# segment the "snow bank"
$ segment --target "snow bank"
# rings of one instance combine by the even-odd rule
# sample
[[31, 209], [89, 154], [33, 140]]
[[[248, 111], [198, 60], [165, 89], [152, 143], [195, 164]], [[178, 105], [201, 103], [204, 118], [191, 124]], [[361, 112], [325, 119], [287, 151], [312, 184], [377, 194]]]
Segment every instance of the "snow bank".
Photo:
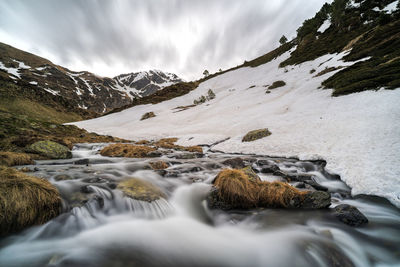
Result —
[[[340, 60], [344, 54], [326, 55], [313, 61], [303, 63], [299, 65], [286, 67], [287, 73], [277, 65], [289, 56], [289, 52], [273, 61], [255, 68], [242, 68], [221, 75], [202, 83], [197, 89], [186, 95], [155, 105], [141, 105], [117, 113], [91, 120], [73, 123], [90, 131], [136, 140], [175, 136], [180, 138], [179, 143], [186, 145], [211, 143], [230, 137], [228, 141], [218, 144], [215, 149], [231, 152], [253, 153], [276, 156], [298, 157], [302, 159], [325, 159], [328, 163], [327, 167], [330, 171], [340, 174], [342, 178], [352, 189], [353, 194], [370, 194], [386, 197], [400, 208], [400, 104], [400, 90], [381, 90], [377, 92], [370, 91], [338, 97], [331, 97], [331, 90], [319, 89], [321, 82], [339, 70], [317, 77], [312, 76], [329, 67], [345, 66], [353, 64]], [[265, 127], [269, 128], [273, 135], [253, 142], [242, 143], [241, 139], [248, 131]], [[179, 112], [175, 107], [193, 104], [194, 99], [206, 94], [210, 88], [215, 92], [216, 98], [201, 105]], [[267, 85], [279, 80], [286, 81], [286, 86], [274, 89], [269, 94], [265, 93]], [[157, 116], [140, 122], [141, 115], [152, 110]], [[313, 68], [317, 72], [309, 74]]]
[[328, 20], [327, 18], [319, 28], [317, 31], [317, 32], [324, 33], [331, 25], [331, 21], [329, 17]]

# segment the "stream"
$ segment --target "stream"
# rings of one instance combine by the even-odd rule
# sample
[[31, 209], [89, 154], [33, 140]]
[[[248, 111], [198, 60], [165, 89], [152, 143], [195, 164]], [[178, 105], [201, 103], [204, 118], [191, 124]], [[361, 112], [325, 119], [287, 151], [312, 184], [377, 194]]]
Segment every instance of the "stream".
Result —
[[[400, 266], [400, 211], [385, 199], [369, 196], [351, 197], [350, 188], [335, 175], [327, 172], [323, 161], [304, 161], [255, 155], [236, 155], [212, 151], [205, 147], [204, 157], [191, 159], [184, 156], [188, 152], [170, 151], [157, 158], [113, 158], [100, 156], [99, 150], [107, 144], [81, 144], [74, 146], [72, 159], [37, 161], [35, 165], [26, 166], [37, 171], [28, 174], [46, 178], [57, 187], [62, 196], [64, 213], [44, 225], [31, 227], [20, 233], [0, 239], [0, 266], [200, 266], [291, 266]], [[262, 170], [264, 164], [277, 165], [281, 171], [295, 175], [308, 175], [319, 186], [328, 190], [332, 197], [332, 207], [341, 204], [349, 204], [358, 208], [370, 221], [365, 227], [350, 227], [333, 216], [329, 209], [313, 210], [258, 209], [229, 211], [211, 210], [207, 207], [206, 198], [214, 178], [224, 166], [221, 162], [234, 157], [240, 157], [255, 169], [262, 180], [272, 181], [283, 179]], [[126, 197], [116, 188], [116, 184], [127, 177], [134, 177], [148, 181], [163, 191], [167, 198], [149, 202], [136, 200]], [[149, 162], [159, 160], [167, 161], [171, 166], [165, 170], [156, 171], [149, 168]], [[300, 187], [299, 182], [292, 183]]]

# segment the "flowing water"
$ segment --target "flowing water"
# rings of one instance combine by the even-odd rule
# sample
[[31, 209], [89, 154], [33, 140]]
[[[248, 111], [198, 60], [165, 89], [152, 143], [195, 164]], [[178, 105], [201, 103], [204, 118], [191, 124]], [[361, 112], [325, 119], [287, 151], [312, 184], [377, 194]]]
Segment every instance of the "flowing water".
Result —
[[[182, 152], [172, 151], [162, 156], [162, 160], [172, 164], [166, 171], [154, 171], [149, 168], [149, 162], [157, 159], [134, 159], [101, 157], [98, 152], [104, 144], [81, 144], [74, 147], [72, 160], [37, 161], [34, 175], [45, 177], [59, 189], [63, 199], [64, 213], [44, 225], [32, 227], [22, 232], [0, 240], [0, 266], [291, 266], [400, 266], [400, 212], [385, 199], [364, 196], [351, 199], [349, 188], [336, 176], [326, 172], [322, 161], [312, 162], [252, 155], [230, 155], [208, 150], [202, 158], [182, 159]], [[207, 209], [206, 199], [213, 179], [223, 166], [222, 161], [239, 156], [256, 169], [261, 170], [260, 162], [275, 164], [285, 173], [309, 175], [318, 184], [327, 188], [332, 196], [332, 207], [342, 203], [354, 205], [370, 220], [367, 226], [355, 228], [342, 223], [328, 210], [304, 210], [258, 209], [247, 211], [225, 211]], [[128, 177], [136, 177], [150, 182], [162, 190], [167, 197], [150, 203], [125, 197], [116, 187], [117, 182]], [[261, 179], [270, 181], [282, 178], [259, 172]], [[88, 165], [73, 164], [79, 159], [89, 159]]]

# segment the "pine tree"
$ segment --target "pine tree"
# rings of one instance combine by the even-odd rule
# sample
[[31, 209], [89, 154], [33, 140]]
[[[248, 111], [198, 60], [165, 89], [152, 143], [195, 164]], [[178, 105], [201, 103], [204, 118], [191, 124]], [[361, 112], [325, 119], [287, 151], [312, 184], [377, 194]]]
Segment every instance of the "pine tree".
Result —
[[279, 41], [279, 42], [281, 45], [285, 44], [288, 40], [285, 35], [282, 35], [282, 36]]

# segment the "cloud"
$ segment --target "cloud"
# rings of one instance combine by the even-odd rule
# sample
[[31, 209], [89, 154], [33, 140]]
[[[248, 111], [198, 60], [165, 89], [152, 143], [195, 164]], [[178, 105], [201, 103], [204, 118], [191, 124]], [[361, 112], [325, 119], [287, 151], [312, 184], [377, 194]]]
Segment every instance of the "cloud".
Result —
[[159, 69], [176, 73], [188, 80], [200, 77], [204, 69], [214, 71], [231, 67], [267, 52], [277, 46], [282, 33], [289, 37], [293, 37], [296, 30], [306, 18], [312, 17], [326, 1], [320, 0], [251, 0], [247, 1], [237, 0], [131, 0], [93, 0], [89, 1], [71, 0], [37, 0], [33, 1], [15, 0], [2, 0], [0, 4], [0, 41], [10, 44], [48, 58], [55, 63], [77, 70], [87, 70], [105, 76], [113, 76], [117, 74], [149, 69]]

